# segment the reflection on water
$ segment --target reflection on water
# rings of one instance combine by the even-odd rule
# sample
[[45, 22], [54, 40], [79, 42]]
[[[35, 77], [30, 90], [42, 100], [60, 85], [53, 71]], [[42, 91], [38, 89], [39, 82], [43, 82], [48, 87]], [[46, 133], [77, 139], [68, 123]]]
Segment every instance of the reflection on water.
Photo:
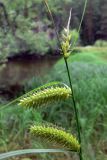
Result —
[[43, 57], [41, 58], [37, 58], [23, 59], [23, 60], [21, 59], [11, 60], [7, 62], [5, 67], [1, 70], [0, 71], [0, 88], [13, 85], [16, 84], [23, 84], [25, 81], [30, 79], [35, 76], [41, 76], [41, 77], [45, 74], [49, 72], [49, 71], [58, 59], [59, 58], [53, 57]]

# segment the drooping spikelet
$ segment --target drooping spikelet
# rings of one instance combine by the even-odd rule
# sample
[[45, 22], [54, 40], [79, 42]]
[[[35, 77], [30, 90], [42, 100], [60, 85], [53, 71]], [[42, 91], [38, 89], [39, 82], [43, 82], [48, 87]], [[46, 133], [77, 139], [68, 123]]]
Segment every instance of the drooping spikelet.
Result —
[[55, 144], [59, 146], [63, 149], [74, 151], [78, 152], [80, 150], [80, 146], [77, 140], [74, 136], [69, 133], [65, 132], [64, 130], [53, 127], [41, 125], [35, 125], [31, 127], [30, 130], [33, 135], [37, 138], [39, 138], [43, 140], [46, 140], [48, 142], [52, 142], [50, 143]]
[[20, 99], [19, 105], [27, 107], [37, 107], [48, 104], [52, 103], [52, 102], [64, 100], [70, 97], [71, 93], [71, 89], [68, 86], [64, 85], [62, 86], [53, 86], [46, 88], [41, 89], [43, 90], [38, 90], [37, 92], [33, 92], [33, 93], [27, 96], [22, 98], [23, 99]]

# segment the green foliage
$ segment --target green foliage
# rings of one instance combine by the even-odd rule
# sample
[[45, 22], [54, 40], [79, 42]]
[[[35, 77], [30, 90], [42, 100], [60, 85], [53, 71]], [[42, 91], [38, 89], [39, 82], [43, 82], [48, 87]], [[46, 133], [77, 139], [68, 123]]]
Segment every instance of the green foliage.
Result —
[[48, 42], [48, 37], [46, 33], [45, 32], [35, 33], [35, 34], [31, 31], [25, 32], [24, 31], [22, 35], [22, 32], [18, 32], [17, 30], [18, 37], [19, 36], [18, 38], [20, 38], [20, 42], [21, 40], [23, 44], [20, 46], [22, 47], [20, 51], [20, 52], [25, 51], [23, 52], [28, 51], [31, 53], [35, 53], [40, 55], [40, 54], [42, 55], [48, 52], [49, 48], [47, 44]]
[[2, 59], [3, 61], [3, 57], [6, 58], [11, 55], [15, 55], [18, 51], [18, 49], [17, 44], [13, 35], [12, 35], [9, 31], [7, 35], [4, 35], [1, 31], [0, 35], [1, 33], [0, 38], [1, 38], [0, 41], [0, 51], [1, 55], [0, 59], [1, 57], [0, 61]]
[[[43, 55], [50, 51], [58, 49], [56, 37], [54, 31], [50, 32], [50, 28], [52, 31], [53, 29], [52, 23], [49, 16], [47, 16], [47, 12], [42, 0], [34, 0], [30, 1], [20, 0], [14, 0], [14, 2], [7, 0], [5, 1], [1, 0], [1, 3], [4, 4], [5, 9], [6, 13], [4, 13], [4, 11], [2, 7], [0, 7], [0, 18], [1, 16], [0, 23], [0, 60], [5, 60], [7, 56], [12, 56], [22, 54], [27, 52], [28, 53], [39, 54]], [[106, 37], [105, 32], [106, 34], [107, 27], [106, 12], [106, 8], [107, 2], [104, 0], [100, 3], [100, 0], [95, 0], [91, 1], [87, 4], [87, 8], [86, 17], [84, 21], [84, 25], [82, 26], [81, 37], [84, 44], [93, 44], [97, 36], [100, 36], [102, 39]], [[60, 34], [63, 31], [62, 26], [66, 26], [66, 20], [68, 19], [69, 11], [72, 6], [72, 14], [71, 18], [72, 22], [71, 24], [71, 28], [75, 30], [71, 31], [73, 36], [71, 37], [79, 37], [78, 32], [74, 28], [78, 29], [82, 13], [85, 0], [71, 0], [62, 0], [64, 1], [57, 0], [51, 1], [53, 0], [48, 0], [49, 6], [51, 10], [55, 20], [56, 26]], [[91, 16], [89, 14], [91, 9]], [[53, 37], [51, 37], [51, 32], [53, 35]], [[100, 23], [97, 23], [99, 19]], [[100, 44], [97, 45], [102, 45], [102, 43]], [[103, 43], [105, 45], [103, 46], [107, 45]]]
[[44, 13], [44, 9], [42, 1], [36, 1], [38, 0], [32, 1], [21, 1], [15, 0], [12, 4], [9, 0], [1, 3], [5, 6], [5, 10], [1, 9], [0, 11], [0, 15], [3, 14], [3, 19], [1, 19], [0, 24], [1, 28], [0, 29], [0, 61], [8, 57], [10, 57], [16, 55], [20, 55], [27, 52], [27, 53], [32, 54], [38, 54], [43, 55], [52, 50], [57, 48], [57, 42], [55, 36], [53, 35], [52, 41], [49, 40], [51, 40], [50, 33], [54, 34], [51, 28], [49, 25], [51, 24], [50, 20], [48, 20], [44, 15], [41, 20], [41, 15], [42, 9]]
[[[1, 50], [0, 56], [0, 60], [9, 57], [16, 55], [20, 55], [24, 53], [35, 54], [43, 55], [51, 51], [52, 52], [58, 49], [57, 41], [56, 38], [54, 30], [52, 26], [52, 22], [51, 22], [49, 17], [45, 16], [47, 15], [45, 6], [41, 0], [27, 1], [23, 0], [21, 1], [15, 0], [14, 2], [10, 2], [10, 0], [6, 0], [8, 1], [1, 1], [5, 8], [5, 12], [2, 7], [0, 10], [0, 14], [2, 18], [0, 22], [0, 27], [1, 25], [0, 32], [0, 52]], [[49, 0], [49, 2], [48, 2], [54, 16], [55, 22], [58, 27], [58, 30], [62, 31], [62, 26], [65, 26], [65, 19], [69, 19], [68, 18], [69, 13], [67, 12], [72, 8], [70, 7], [73, 2], [68, 0], [63, 0], [63, 2], [58, 0], [53, 1]], [[73, 35], [77, 36], [77, 32], [73, 29]]]
[[[28, 129], [32, 123], [33, 124], [35, 122], [39, 122], [39, 124], [42, 120], [40, 113], [36, 111], [28, 110], [23, 109], [14, 105], [16, 106], [11, 106], [6, 109], [2, 110], [0, 113], [0, 129], [1, 127], [0, 134], [0, 151], [6, 151], [7, 153], [7, 150], [13, 150], [18, 149], [25, 145], [26, 146], [27, 146], [31, 138], [32, 137], [28, 136]], [[27, 142], [26, 140], [27, 137]]]
[[71, 37], [71, 42], [73, 46], [73, 41], [74, 43], [76, 39], [76, 44], [78, 44], [79, 36], [79, 32], [75, 29], [71, 30], [70, 32], [72, 36]]
[[97, 40], [94, 45], [94, 46], [99, 47], [107, 47], [107, 41], [101, 40]]

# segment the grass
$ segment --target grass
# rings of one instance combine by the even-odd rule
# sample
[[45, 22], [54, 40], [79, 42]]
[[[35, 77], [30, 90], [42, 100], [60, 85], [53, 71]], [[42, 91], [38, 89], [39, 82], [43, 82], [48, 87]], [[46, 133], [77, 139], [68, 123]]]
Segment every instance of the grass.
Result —
[[[100, 50], [94, 47], [89, 48], [85, 47], [80, 49], [80, 53], [78, 52], [69, 57], [68, 61], [69, 63], [70, 72], [72, 72], [72, 78], [74, 93], [77, 105], [79, 112], [79, 114], [81, 125], [83, 145], [84, 150], [83, 151], [85, 160], [98, 160], [102, 159], [107, 160], [106, 150], [107, 136], [106, 137], [107, 129], [107, 65], [105, 57], [107, 56], [107, 49]], [[31, 137], [28, 137], [28, 132], [26, 129], [35, 121], [41, 121], [42, 119], [59, 125], [65, 128], [74, 134], [76, 134], [76, 130], [72, 103], [70, 99], [66, 101], [61, 103], [56, 104], [50, 109], [48, 107], [43, 109], [41, 112], [42, 114], [42, 118], [38, 112], [32, 112], [32, 110], [25, 110], [21, 108], [16, 106], [12, 106], [6, 109], [1, 111], [0, 116], [0, 129], [1, 127], [0, 136], [0, 151], [6, 151], [14, 149], [24, 148], [35, 145], [33, 141], [31, 143]], [[56, 80], [62, 81], [68, 84], [69, 83], [66, 77], [66, 72], [65, 65], [62, 59], [61, 58], [55, 66], [49, 76], [44, 77], [46, 82]], [[40, 85], [40, 79], [33, 78], [26, 86], [26, 90], [32, 89]], [[17, 141], [14, 144], [14, 138]]]
[[40, 113], [36, 112], [38, 111], [27, 110], [24, 109], [20, 107], [16, 106], [10, 106], [6, 109], [5, 109], [0, 112], [0, 129], [1, 127], [0, 134], [0, 152], [6, 152], [8, 151], [17, 149], [25, 147], [26, 148], [27, 146], [30, 147], [30, 137], [27, 130], [30, 126], [32, 124], [35, 122], [41, 122], [41, 118]]
[[[83, 53], [82, 56], [87, 56], [89, 59], [87, 59], [86, 60], [88, 63], [90, 59], [90, 62], [91, 62], [91, 59], [93, 64], [93, 62], [98, 63], [106, 63], [107, 65], [107, 47], [100, 47], [90, 46], [86, 46], [88, 47], [84, 47], [78, 48], [79, 52], [79, 53]], [[84, 57], [83, 58], [84, 60]]]
[[[68, 60], [68, 63], [75, 62], [83, 62], [90, 63], [94, 64], [92, 63], [101, 64], [99, 63], [107, 64], [107, 48], [105, 47], [94, 47], [88, 46], [90, 47], [79, 47], [74, 50], [73, 56], [71, 55]], [[61, 60], [57, 63], [63, 64], [63, 60]]]

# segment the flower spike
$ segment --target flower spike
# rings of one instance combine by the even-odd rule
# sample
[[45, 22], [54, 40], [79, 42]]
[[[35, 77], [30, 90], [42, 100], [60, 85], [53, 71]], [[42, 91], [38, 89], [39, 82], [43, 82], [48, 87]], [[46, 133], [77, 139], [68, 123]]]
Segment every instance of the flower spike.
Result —
[[32, 134], [38, 138], [40, 138], [40, 139], [48, 141], [49, 143], [51, 142], [52, 144], [56, 144], [56, 145], [61, 147], [62, 148], [67, 150], [74, 151], [78, 152], [80, 150], [80, 146], [77, 140], [74, 136], [69, 133], [65, 132], [64, 130], [53, 127], [42, 125], [35, 125], [31, 127], [30, 130]]
[[53, 86], [55, 85], [46, 88], [40, 89], [42, 90], [37, 90], [37, 92], [34, 92], [31, 94], [22, 98], [21, 100], [20, 98], [19, 105], [27, 107], [31, 108], [30, 107], [36, 108], [44, 105], [45, 105], [55, 102], [64, 100], [70, 97], [71, 93], [71, 89], [66, 85], [62, 83], [60, 84], [63, 86], [58, 85], [60, 86]]

